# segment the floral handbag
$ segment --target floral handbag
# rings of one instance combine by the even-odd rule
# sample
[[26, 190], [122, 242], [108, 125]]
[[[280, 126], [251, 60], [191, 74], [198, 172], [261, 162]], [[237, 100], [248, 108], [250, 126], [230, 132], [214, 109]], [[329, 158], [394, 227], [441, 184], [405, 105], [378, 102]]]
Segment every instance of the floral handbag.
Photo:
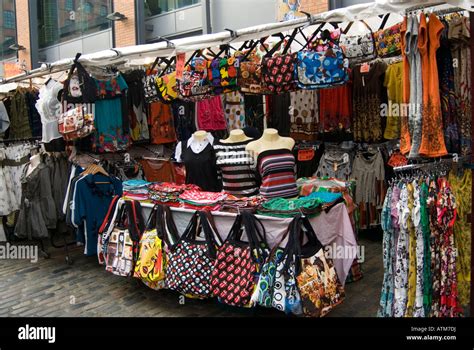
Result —
[[157, 57], [152, 65], [150, 69], [147, 70], [147, 74], [145, 78], [144, 85], [144, 98], [146, 103], [151, 103], [159, 101], [159, 92], [157, 82], [157, 78], [159, 78], [159, 74], [155, 72], [155, 68], [159, 61], [161, 57]]
[[[331, 259], [326, 258], [323, 246], [316, 236], [312, 227], [307, 217], [297, 215], [293, 220], [293, 249], [291, 252], [297, 262], [295, 271], [297, 286], [299, 290], [304, 315], [314, 317], [321, 317], [325, 315], [344, 300], [345, 294]], [[307, 243], [301, 244], [305, 235], [307, 239]]]
[[262, 74], [263, 80], [271, 93], [280, 93], [292, 91], [296, 89], [294, 72], [295, 74], [295, 64], [296, 56], [293, 52], [292, 54], [287, 54], [274, 57], [265, 57], [262, 62]]
[[328, 87], [346, 83], [349, 79], [349, 63], [342, 50], [339, 46], [335, 45], [324, 51], [301, 51], [297, 53], [297, 63], [295, 66], [295, 74], [297, 77], [297, 84], [299, 88], [306, 89], [314, 89]]
[[384, 29], [385, 24], [390, 14], [387, 14], [384, 18], [379, 29], [374, 33], [374, 37], [377, 53], [379, 57], [385, 57], [396, 56], [401, 54], [401, 23], [398, 23], [386, 29]]
[[94, 122], [94, 114], [88, 111], [89, 105], [84, 104], [79, 104], [73, 108], [61, 114], [58, 120], [58, 131], [63, 137], [65, 141], [70, 141], [86, 137], [95, 131]]
[[263, 82], [262, 77], [262, 64], [252, 61], [246, 61], [240, 63], [240, 69], [238, 78], [238, 82], [240, 89], [241, 93], [262, 94], [267, 94], [270, 92]]
[[226, 93], [234, 91], [238, 89], [237, 81], [238, 73], [240, 65], [240, 59], [237, 57], [228, 57], [224, 58], [216, 58], [208, 62], [208, 79], [210, 83], [212, 90], [214, 94], [219, 94]]
[[178, 94], [179, 98], [185, 101], [196, 101], [208, 98], [212, 96], [212, 90], [207, 76], [208, 72], [208, 60], [202, 57], [194, 57], [188, 66], [186, 66], [183, 72], [183, 76], [179, 79], [177, 81]]
[[355, 60], [360, 59], [372, 59], [376, 57], [375, 42], [372, 30], [368, 24], [365, 21], [361, 20], [362, 23], [368, 28], [369, 32], [365, 34], [361, 35], [354, 36], [346, 35], [354, 22], [350, 22], [346, 28], [341, 36], [339, 43], [344, 52], [345, 56], [349, 59]]
[[[213, 223], [212, 216], [200, 211], [196, 211], [193, 215], [185, 231], [177, 243], [170, 249], [168, 263], [166, 270], [166, 284], [169, 289], [174, 290], [188, 297], [203, 299], [212, 296], [211, 277], [215, 264], [217, 247], [222, 244], [220, 237]], [[204, 234], [204, 240], [196, 240], [200, 234]]]
[[[262, 224], [252, 213], [244, 212], [237, 216], [226, 240], [217, 253], [217, 257], [212, 275], [212, 288], [213, 296], [218, 297], [219, 301], [226, 304], [234, 306], [251, 306], [250, 300], [255, 288], [259, 273], [268, 253], [268, 247], [265, 236], [265, 230]], [[249, 242], [245, 242], [240, 239], [244, 229]]]

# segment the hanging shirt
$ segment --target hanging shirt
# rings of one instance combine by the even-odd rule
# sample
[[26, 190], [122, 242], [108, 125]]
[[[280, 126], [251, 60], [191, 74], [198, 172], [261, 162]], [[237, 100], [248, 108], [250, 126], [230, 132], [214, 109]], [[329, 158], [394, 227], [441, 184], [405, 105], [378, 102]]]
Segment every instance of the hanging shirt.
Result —
[[9, 127], [10, 123], [10, 121], [7, 110], [3, 102], [4, 101], [0, 101], [0, 135], [4, 133]]
[[332, 88], [318, 90], [319, 98], [319, 131], [324, 141], [340, 141], [349, 139], [351, 137], [352, 127], [352, 84], [345, 84], [345, 85]]
[[[74, 203], [74, 217], [73, 219], [75, 223], [84, 223], [86, 229], [85, 238], [85, 255], [95, 255], [97, 252], [97, 244], [98, 230], [102, 223], [105, 217], [111, 201], [115, 195], [122, 196], [122, 185], [121, 181], [114, 177], [108, 177], [101, 174], [85, 175], [82, 180], [76, 183]], [[110, 182], [107, 184], [102, 184], [99, 182]]]
[[[384, 139], [396, 139], [400, 137], [400, 112], [401, 104], [403, 101], [403, 62], [400, 62], [389, 65], [385, 74], [384, 86], [387, 88], [388, 99], [389, 101], [387, 113], [387, 121], [384, 133]], [[392, 108], [396, 108], [396, 110], [392, 110]]]
[[128, 134], [128, 128], [124, 131], [124, 122], [123, 107], [122, 103], [126, 103], [125, 94], [128, 87], [122, 76], [118, 76], [109, 80], [95, 80], [98, 91], [98, 95], [99, 99], [94, 103], [95, 118], [94, 123], [96, 129], [94, 136], [93, 150], [100, 153], [107, 152], [114, 152], [127, 149], [130, 142], [130, 137]]
[[245, 118], [245, 110], [244, 97], [239, 91], [236, 91], [222, 95], [223, 96], [224, 111], [229, 131], [236, 129], [242, 129], [246, 127]]
[[36, 102], [36, 108], [40, 114], [42, 126], [42, 142], [48, 143], [55, 139], [62, 138], [62, 136], [58, 130], [58, 120], [61, 113], [61, 103], [58, 99], [58, 95], [63, 88], [64, 85], [52, 79], [39, 90], [39, 98]]
[[170, 105], [159, 102], [154, 102], [149, 105], [149, 123], [151, 126], [150, 132], [151, 140], [152, 144], [158, 144], [171, 143], [176, 141], [176, 134], [174, 124], [174, 118], [171, 107]]
[[291, 102], [290, 111], [290, 123], [291, 121], [290, 137], [297, 141], [303, 140], [312, 141], [316, 140], [318, 128], [318, 109], [317, 92], [313, 90], [299, 90], [290, 93]]
[[214, 96], [212, 98], [196, 102], [196, 106], [197, 124], [199, 129], [208, 131], [223, 130], [227, 129], [222, 103], [220, 96]]

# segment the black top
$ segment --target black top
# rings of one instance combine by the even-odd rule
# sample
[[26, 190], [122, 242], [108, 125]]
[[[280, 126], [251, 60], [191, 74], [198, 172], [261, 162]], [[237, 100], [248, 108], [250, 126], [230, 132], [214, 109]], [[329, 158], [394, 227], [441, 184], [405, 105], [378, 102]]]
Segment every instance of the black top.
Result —
[[182, 151], [181, 158], [185, 165], [186, 171], [186, 184], [195, 184], [205, 191], [217, 192], [221, 191], [222, 187], [221, 183], [218, 178], [218, 176], [215, 151], [210, 143], [199, 153], [194, 152], [191, 147], [187, 147], [187, 141], [182, 141]]

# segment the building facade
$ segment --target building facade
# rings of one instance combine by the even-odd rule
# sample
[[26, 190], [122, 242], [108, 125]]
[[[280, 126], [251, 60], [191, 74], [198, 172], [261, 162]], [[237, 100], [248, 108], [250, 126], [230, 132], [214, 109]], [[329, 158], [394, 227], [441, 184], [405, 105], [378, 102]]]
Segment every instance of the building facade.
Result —
[[[164, 38], [172, 39], [188, 36], [222, 31], [226, 29], [236, 29], [285, 19], [282, 14], [289, 12], [293, 15], [304, 12], [315, 13], [327, 11], [331, 6], [331, 0], [149, 0], [2, 0], [0, 7], [0, 78], [15, 75], [14, 65], [19, 69], [34, 69], [44, 63], [75, 56], [79, 52], [86, 54], [114, 47], [119, 47], [160, 41]], [[124, 18], [110, 18], [113, 13], [120, 13]]]

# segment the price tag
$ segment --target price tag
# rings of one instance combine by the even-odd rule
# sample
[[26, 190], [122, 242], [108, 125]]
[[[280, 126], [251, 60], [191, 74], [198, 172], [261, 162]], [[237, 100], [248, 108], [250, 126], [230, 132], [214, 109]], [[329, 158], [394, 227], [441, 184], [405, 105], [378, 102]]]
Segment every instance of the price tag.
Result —
[[360, 68], [360, 72], [363, 73], [368, 73], [370, 70], [370, 65], [367, 63], [363, 63]]
[[183, 73], [185, 64], [185, 53], [181, 53], [176, 56], [176, 77], [177, 79], [181, 79], [183, 77]]
[[305, 149], [303, 150], [299, 150], [298, 153], [298, 161], [302, 161], [301, 162], [305, 161], [309, 161], [313, 159], [315, 154], [315, 153], [314, 149]]

